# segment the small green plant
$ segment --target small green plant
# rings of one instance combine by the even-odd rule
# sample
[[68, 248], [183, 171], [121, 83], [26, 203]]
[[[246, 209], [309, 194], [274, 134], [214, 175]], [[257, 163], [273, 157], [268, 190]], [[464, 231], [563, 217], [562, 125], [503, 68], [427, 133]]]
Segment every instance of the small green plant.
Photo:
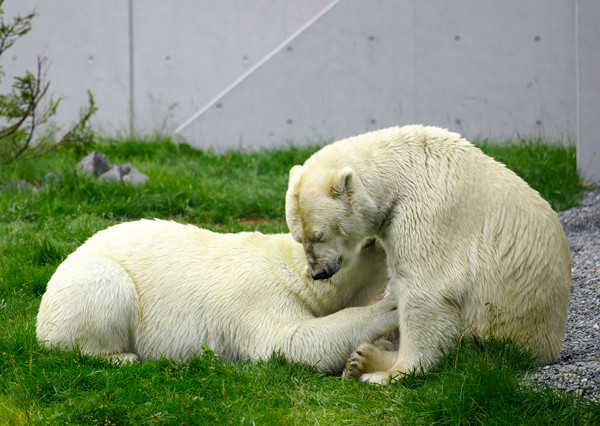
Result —
[[[62, 98], [54, 99], [48, 96], [50, 82], [45, 79], [46, 61], [38, 56], [36, 73], [27, 71], [25, 75], [15, 77], [10, 91], [5, 94], [0, 94], [0, 163], [10, 163], [27, 155], [38, 156], [44, 155], [62, 145], [73, 144], [78, 145], [89, 145], [93, 139], [93, 135], [88, 123], [96, 108], [92, 94], [88, 90], [88, 106], [82, 110], [79, 118], [75, 125], [59, 137], [60, 130], [49, 121], [56, 113]], [[4, 12], [1, 6], [5, 0], [0, 0], [0, 57], [32, 28], [32, 21], [36, 14], [32, 12], [22, 16], [16, 16], [7, 22], [4, 18]], [[0, 78], [4, 75], [0, 66]]]

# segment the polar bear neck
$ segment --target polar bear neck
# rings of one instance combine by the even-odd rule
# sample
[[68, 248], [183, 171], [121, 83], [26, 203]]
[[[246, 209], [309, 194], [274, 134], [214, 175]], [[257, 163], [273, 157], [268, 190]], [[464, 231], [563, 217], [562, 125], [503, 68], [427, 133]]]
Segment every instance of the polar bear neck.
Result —
[[387, 264], [384, 250], [376, 244], [358, 249], [356, 257], [337, 274], [326, 280], [314, 281], [307, 270], [306, 259], [302, 245], [294, 241], [288, 233], [270, 237], [274, 248], [273, 254], [281, 266], [277, 273], [277, 279], [280, 291], [284, 291], [295, 298], [305, 310], [315, 317], [321, 317], [332, 313], [349, 306], [362, 306], [384, 290], [387, 282]]

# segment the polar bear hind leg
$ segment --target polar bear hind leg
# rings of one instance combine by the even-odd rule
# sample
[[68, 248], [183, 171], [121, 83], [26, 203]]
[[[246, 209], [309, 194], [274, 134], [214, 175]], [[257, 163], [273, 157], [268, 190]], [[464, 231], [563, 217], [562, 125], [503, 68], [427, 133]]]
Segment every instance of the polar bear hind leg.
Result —
[[129, 274], [116, 262], [103, 256], [74, 253], [60, 265], [48, 284], [48, 288], [42, 299], [37, 320], [37, 338], [45, 347], [57, 347], [68, 350], [78, 348], [84, 354], [100, 356], [118, 364], [131, 363], [139, 360], [138, 355], [133, 353], [134, 335], [139, 319], [139, 303], [136, 288]]

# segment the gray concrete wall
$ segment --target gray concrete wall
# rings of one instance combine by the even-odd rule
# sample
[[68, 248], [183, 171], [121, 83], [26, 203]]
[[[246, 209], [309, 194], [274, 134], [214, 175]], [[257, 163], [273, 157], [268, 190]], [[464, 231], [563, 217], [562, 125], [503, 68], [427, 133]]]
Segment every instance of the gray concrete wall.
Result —
[[96, 126], [108, 133], [127, 130], [129, 120], [129, 93], [130, 89], [129, 68], [129, 44], [128, 5], [126, 0], [6, 0], [3, 5], [6, 17], [19, 13], [24, 14], [34, 9], [40, 14], [34, 19], [32, 31], [23, 37], [0, 58], [5, 74], [0, 89], [3, 93], [8, 92], [11, 76], [24, 74], [25, 70], [35, 71], [38, 56], [47, 58], [47, 79], [51, 82], [50, 91], [55, 97], [64, 96], [57, 119], [60, 124], [67, 126], [76, 120], [81, 107], [87, 104], [87, 89], [91, 90], [100, 108], [95, 120]]
[[[248, 2], [236, 0], [78, 0], [6, 0], [4, 6], [6, 17], [36, 9], [38, 15], [33, 22], [33, 29], [1, 58], [7, 80], [14, 75], [22, 75], [25, 69], [35, 70], [37, 55], [49, 58], [48, 77], [51, 82], [51, 91], [57, 95], [65, 95], [57, 121], [67, 123], [87, 101], [86, 89], [91, 89], [100, 108], [95, 118], [95, 126], [106, 134], [129, 133], [132, 115], [137, 133], [148, 134], [155, 131], [169, 133], [253, 65], [328, 4], [329, 0], [303, 0], [300, 5], [294, 0], [255, 0]], [[3, 82], [0, 90], [8, 90]]]
[[337, 5], [289, 43], [284, 43], [271, 59], [229, 91], [213, 101], [209, 108], [180, 130], [180, 134], [198, 146], [219, 151], [229, 149], [282, 146], [288, 143], [298, 144], [335, 139], [394, 124], [413, 121], [415, 108], [413, 95], [414, 67], [411, 60], [413, 49], [412, 30], [412, 4], [408, 2], [365, 2], [344, 0]]
[[527, 1], [518, 0], [484, 1], [421, 0], [415, 3], [414, 27], [415, 31], [415, 97], [418, 101], [414, 119], [419, 122], [431, 122], [460, 131], [472, 138], [514, 139], [517, 134], [532, 136], [540, 135], [551, 140], [575, 140], [575, 54], [574, 7], [573, 2], [563, 0]]
[[524, 2], [513, 0], [499, 2], [422, 0], [417, 2], [343, 0], [274, 56], [269, 62], [223, 96], [179, 132], [198, 146], [220, 150], [240, 147], [277, 146], [289, 140], [297, 143], [307, 139], [334, 139], [384, 126], [416, 122], [433, 124], [461, 132], [471, 138], [515, 139], [517, 135], [540, 136], [555, 141], [575, 140], [575, 98], [574, 6], [567, 2]]
[[249, 1], [189, 0], [134, 0], [133, 16], [135, 84], [134, 97], [136, 128], [142, 132], [157, 129], [164, 132], [170, 132], [213, 98], [240, 75], [244, 73], [323, 7], [327, 0], [310, 0], [299, 2], [292, 0], [255, 0]]
[[50, 62], [48, 75], [53, 93], [67, 95], [60, 109], [59, 121], [74, 117], [86, 100], [85, 89], [92, 89], [100, 108], [94, 124], [102, 132], [168, 133], [175, 131], [192, 145], [221, 152], [231, 148], [256, 149], [336, 139], [381, 127], [416, 122], [436, 125], [459, 131], [469, 138], [514, 139], [521, 136], [538, 136], [551, 141], [573, 142], [577, 137], [579, 166], [587, 179], [599, 179], [600, 161], [597, 157], [600, 81], [598, 28], [600, 3], [583, 0], [505, 0], [501, 2], [434, 0], [307, 0], [300, 2], [292, 0], [170, 0], [8, 0], [4, 6], [8, 14], [36, 8], [40, 16], [34, 21], [33, 30], [1, 59], [8, 77], [34, 67], [36, 54], [48, 55]]
[[577, 162], [580, 173], [587, 179], [600, 182], [600, 6], [599, 2], [592, 2], [584, 0], [577, 0], [577, 65]]

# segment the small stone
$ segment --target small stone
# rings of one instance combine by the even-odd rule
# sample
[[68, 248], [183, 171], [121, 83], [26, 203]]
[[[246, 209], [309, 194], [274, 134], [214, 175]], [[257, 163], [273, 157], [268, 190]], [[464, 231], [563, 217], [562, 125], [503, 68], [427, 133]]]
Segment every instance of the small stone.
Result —
[[82, 159], [79, 163], [77, 167], [81, 170], [91, 174], [100, 175], [110, 170], [111, 166], [107, 160], [105, 154], [95, 151], [94, 151]]
[[122, 176], [121, 178], [124, 183], [130, 184], [136, 186], [144, 184], [149, 181], [149, 177], [146, 175], [140, 172], [133, 167], [129, 173]]
[[149, 181], [149, 177], [136, 169], [129, 163], [120, 166], [116, 165], [111, 165], [107, 160], [105, 155], [96, 151], [94, 151], [84, 158], [78, 165], [79, 169], [92, 174], [99, 175], [99, 179], [104, 180], [116, 181], [137, 186], [145, 183]]
[[54, 172], [49, 172], [41, 178], [39, 182], [38, 181], [38, 186], [52, 185], [56, 184], [60, 181], [61, 177], [60, 173]]
[[38, 188], [34, 185], [24, 180], [20, 179], [16, 180], [10, 181], [4, 184], [0, 185], [0, 190], [7, 188], [17, 188], [23, 191], [32, 190], [34, 190]]
[[107, 171], [99, 176], [99, 179], [102, 180], [122, 181], [121, 173], [119, 167], [117, 166], [112, 166]]
[[129, 174], [133, 169], [132, 165], [129, 163], [127, 163], [119, 167], [119, 170], [122, 176], [125, 175]]

